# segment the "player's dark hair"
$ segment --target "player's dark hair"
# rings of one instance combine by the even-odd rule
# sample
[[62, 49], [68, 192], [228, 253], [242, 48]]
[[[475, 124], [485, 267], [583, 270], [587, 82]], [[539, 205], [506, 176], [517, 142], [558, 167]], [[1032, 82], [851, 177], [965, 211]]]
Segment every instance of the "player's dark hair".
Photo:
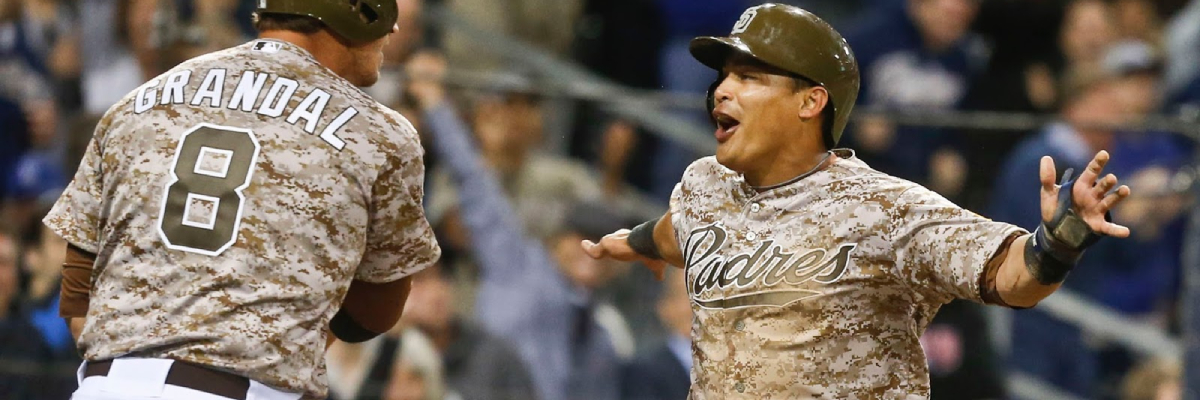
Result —
[[[833, 110], [833, 99], [830, 98], [822, 110], [822, 138], [823, 144], [826, 150], [834, 149], [836, 145], [833, 139], [832, 132], [832, 128], [835, 116]], [[788, 74], [792, 78], [793, 86], [793, 90], [797, 92], [806, 89], [819, 85], [817, 83], [807, 78], [797, 74]]]
[[324, 28], [324, 24], [315, 18], [303, 16], [271, 13], [259, 13], [255, 16], [254, 25], [259, 32], [263, 32], [273, 30], [279, 30], [292, 31], [304, 34], [313, 34], [318, 32]]

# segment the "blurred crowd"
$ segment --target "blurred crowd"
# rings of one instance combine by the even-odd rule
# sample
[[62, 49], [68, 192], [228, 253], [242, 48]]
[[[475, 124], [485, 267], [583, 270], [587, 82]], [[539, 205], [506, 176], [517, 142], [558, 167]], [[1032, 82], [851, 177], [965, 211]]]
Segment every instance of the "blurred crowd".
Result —
[[[645, 209], [626, 205], [638, 195], [663, 206], [686, 166], [700, 155], [594, 103], [516, 87], [540, 88], [548, 80], [527, 62], [491, 50], [478, 38], [439, 24], [424, 11], [435, 6], [490, 32], [530, 43], [546, 54], [632, 88], [702, 95], [716, 76], [691, 58], [686, 46], [694, 35], [725, 35], [743, 10], [759, 1], [738, 0], [401, 0], [401, 30], [388, 42], [383, 78], [367, 92], [412, 120], [424, 139], [428, 169], [426, 209], [446, 253], [439, 265], [418, 274], [400, 324], [386, 336], [361, 344], [336, 343], [327, 354], [332, 399], [578, 399], [683, 400], [689, 383], [691, 307], [680, 272], [657, 282], [645, 269], [591, 260], [578, 243], [645, 220]], [[1112, 219], [1133, 229], [1131, 240], [1108, 240], [1088, 253], [1066, 282], [1067, 289], [1132, 320], [1177, 334], [1184, 219], [1195, 208], [1188, 194], [1195, 142], [1171, 132], [1111, 129], [1160, 114], [1191, 121], [1200, 118], [1200, 0], [792, 0], [831, 21], [849, 41], [863, 72], [859, 108], [876, 112], [853, 118], [843, 144], [876, 169], [924, 184], [968, 209], [1033, 230], [1040, 216], [1037, 171], [1040, 156], [1052, 155], [1059, 167], [1080, 169], [1101, 148], [1113, 154], [1110, 169], [1134, 190]], [[38, 222], [68, 182], [100, 116], [131, 89], [190, 57], [241, 43], [256, 35], [249, 23], [254, 0], [0, 0], [0, 222], [0, 399], [65, 399], [74, 388], [79, 359], [67, 328], [57, 314], [62, 241]], [[997, 399], [1011, 397], [1005, 376], [1020, 371], [1083, 399], [1178, 400], [1182, 375], [1178, 359], [1149, 359], [1036, 309], [1017, 311], [998, 329], [981, 306], [957, 302], [944, 306], [921, 340], [929, 362], [934, 399]], [[1040, 130], [946, 129], [893, 123], [886, 111], [933, 113], [971, 110], [1038, 113], [1058, 116]], [[447, 85], [440, 78], [462, 72], [501, 72], [524, 85]], [[708, 117], [698, 108], [662, 110], [707, 127]]]

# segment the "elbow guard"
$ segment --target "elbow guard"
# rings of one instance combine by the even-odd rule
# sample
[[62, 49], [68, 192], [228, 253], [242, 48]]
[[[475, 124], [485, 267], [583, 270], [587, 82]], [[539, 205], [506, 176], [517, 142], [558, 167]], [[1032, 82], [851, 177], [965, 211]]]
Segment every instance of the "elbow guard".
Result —
[[364, 327], [353, 319], [343, 308], [337, 312], [329, 322], [330, 331], [340, 340], [350, 343], [358, 343], [370, 340], [380, 335], [381, 333], [374, 332]]

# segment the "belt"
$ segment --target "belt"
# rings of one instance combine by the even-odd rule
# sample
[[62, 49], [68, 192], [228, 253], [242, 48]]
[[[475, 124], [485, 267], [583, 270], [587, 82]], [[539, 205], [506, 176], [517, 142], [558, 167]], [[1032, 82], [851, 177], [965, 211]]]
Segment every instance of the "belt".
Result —
[[[244, 377], [176, 360], [171, 365], [164, 383], [191, 389], [219, 396], [237, 400], [246, 400], [248, 391], [250, 387], [250, 380]], [[84, 377], [101, 376], [107, 376], [112, 365], [111, 359], [103, 361], [87, 362], [84, 373]]]

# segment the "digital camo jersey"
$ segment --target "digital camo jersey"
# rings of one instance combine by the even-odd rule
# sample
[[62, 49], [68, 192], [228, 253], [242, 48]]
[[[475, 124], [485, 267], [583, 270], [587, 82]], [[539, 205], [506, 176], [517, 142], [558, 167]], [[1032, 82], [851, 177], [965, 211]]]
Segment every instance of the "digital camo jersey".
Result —
[[71, 243], [97, 255], [87, 320], [79, 345], [87, 360], [102, 360], [125, 355], [179, 359], [228, 370], [282, 389], [324, 397], [326, 384], [324, 365], [325, 327], [342, 302], [352, 278], [372, 282], [394, 281], [424, 269], [441, 255], [423, 212], [423, 152], [414, 128], [403, 116], [378, 104], [347, 81], [318, 64], [306, 51], [285, 42], [261, 40], [190, 60], [135, 90], [104, 115], [75, 178], [44, 222]]
[[954, 298], [981, 301], [979, 284], [983, 268], [1010, 235], [1022, 233], [1019, 228], [987, 219], [960, 208], [935, 193], [916, 184], [875, 171], [845, 150], [838, 150], [838, 159], [825, 169], [781, 187], [758, 193], [739, 176], [709, 156], [691, 164], [671, 199], [672, 220], [684, 256], [688, 288], [693, 304], [693, 379], [690, 400], [737, 399], [923, 399], [929, 396], [928, 372], [919, 337], [940, 306]]

